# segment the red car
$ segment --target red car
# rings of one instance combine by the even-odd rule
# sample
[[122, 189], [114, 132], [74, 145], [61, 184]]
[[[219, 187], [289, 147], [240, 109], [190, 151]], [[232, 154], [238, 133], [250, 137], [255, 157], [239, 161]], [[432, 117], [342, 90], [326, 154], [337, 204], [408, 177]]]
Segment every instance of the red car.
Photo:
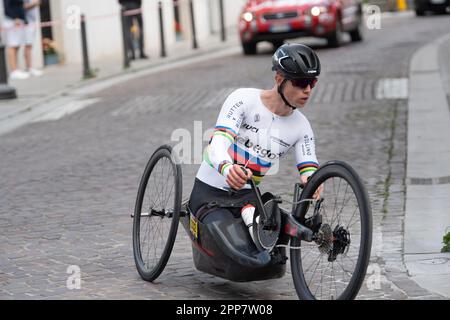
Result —
[[263, 41], [269, 41], [276, 47], [282, 46], [283, 40], [307, 36], [326, 38], [330, 46], [337, 47], [341, 45], [343, 32], [349, 32], [351, 37], [352, 41], [362, 41], [361, 33], [363, 17], [361, 0], [248, 0], [241, 14], [239, 24], [240, 36], [243, 48], [245, 54], [255, 54], [257, 50], [257, 43]]

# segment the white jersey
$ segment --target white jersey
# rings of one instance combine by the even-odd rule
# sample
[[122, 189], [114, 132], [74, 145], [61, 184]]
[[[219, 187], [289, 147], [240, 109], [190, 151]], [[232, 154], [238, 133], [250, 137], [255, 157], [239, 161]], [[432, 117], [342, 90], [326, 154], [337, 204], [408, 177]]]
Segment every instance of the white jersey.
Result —
[[297, 168], [301, 175], [311, 175], [317, 170], [319, 166], [315, 153], [315, 142], [313, 132], [308, 120], [300, 111], [296, 110], [289, 116], [278, 116], [265, 107], [261, 99], [261, 89], [238, 89], [228, 96], [222, 108], [211, 140], [204, 154], [204, 159], [197, 174], [197, 178], [207, 184], [220, 189], [229, 189], [226, 178], [230, 169], [233, 164], [240, 164], [252, 170], [254, 183], [259, 184], [264, 175], [278, 164], [280, 158], [286, 154], [290, 149], [294, 147]]

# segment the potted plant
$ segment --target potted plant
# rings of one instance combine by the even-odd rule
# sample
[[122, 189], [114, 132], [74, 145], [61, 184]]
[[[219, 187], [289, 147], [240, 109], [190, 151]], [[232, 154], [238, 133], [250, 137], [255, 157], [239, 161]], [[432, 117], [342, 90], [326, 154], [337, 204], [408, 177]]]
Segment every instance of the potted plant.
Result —
[[44, 59], [44, 63], [46, 66], [49, 65], [59, 64], [59, 56], [56, 47], [55, 43], [52, 39], [48, 38], [44, 38], [42, 41], [43, 45]]

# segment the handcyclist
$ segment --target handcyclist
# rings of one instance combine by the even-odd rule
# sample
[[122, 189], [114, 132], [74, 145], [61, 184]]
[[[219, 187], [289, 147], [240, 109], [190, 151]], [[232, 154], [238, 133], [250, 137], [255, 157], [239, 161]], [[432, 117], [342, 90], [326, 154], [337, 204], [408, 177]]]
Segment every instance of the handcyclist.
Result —
[[[312, 174], [318, 170], [319, 165], [315, 152], [315, 143], [313, 131], [307, 119], [299, 110], [305, 106], [317, 81], [321, 71], [319, 58], [310, 47], [300, 44], [285, 44], [277, 49], [272, 59], [272, 69], [275, 73], [275, 86], [269, 90], [246, 88], [239, 89], [230, 94], [223, 105], [215, 127], [213, 136], [204, 154], [204, 159], [196, 177], [189, 204], [192, 211], [196, 213], [197, 218], [205, 223], [242, 215], [253, 217], [254, 205], [246, 205], [253, 194], [247, 179], [253, 179], [257, 185], [269, 169], [278, 164], [279, 159], [287, 153], [289, 149], [294, 149], [297, 166], [300, 176], [300, 181], [304, 185]], [[227, 208], [226, 203], [242, 203], [242, 207], [236, 209]], [[216, 208], [205, 209], [212, 202], [226, 204]], [[314, 196], [315, 200], [320, 198], [321, 189]], [[243, 221], [248, 225], [248, 218]]]

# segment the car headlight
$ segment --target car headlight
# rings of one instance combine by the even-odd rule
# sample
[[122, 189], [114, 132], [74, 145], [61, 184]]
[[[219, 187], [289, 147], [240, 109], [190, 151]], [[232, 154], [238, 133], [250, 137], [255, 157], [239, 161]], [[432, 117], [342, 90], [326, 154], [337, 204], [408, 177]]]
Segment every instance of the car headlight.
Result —
[[328, 7], [322, 6], [315, 6], [313, 7], [312, 7], [310, 11], [311, 15], [315, 16], [319, 16], [320, 14], [328, 11], [327, 8]]
[[251, 22], [254, 18], [253, 14], [250, 12], [245, 12], [242, 16], [243, 20], [248, 21], [246, 22]]

